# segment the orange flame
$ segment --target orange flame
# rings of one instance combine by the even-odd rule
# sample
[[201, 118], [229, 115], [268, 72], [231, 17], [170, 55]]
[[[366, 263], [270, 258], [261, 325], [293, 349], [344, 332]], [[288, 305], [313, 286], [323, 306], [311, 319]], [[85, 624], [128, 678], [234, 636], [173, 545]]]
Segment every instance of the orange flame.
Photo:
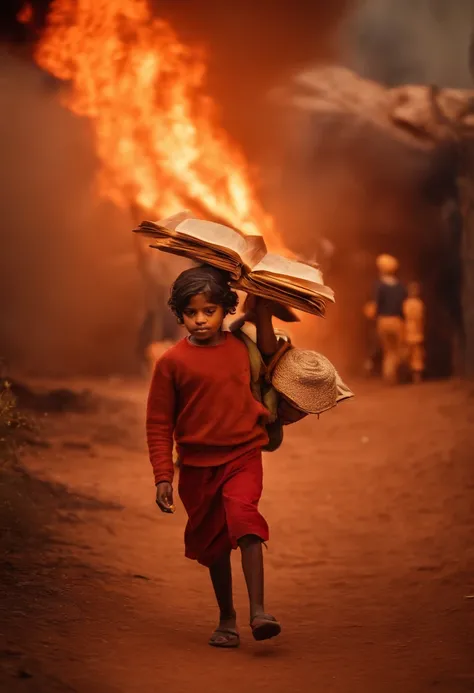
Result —
[[53, 0], [47, 26], [37, 48], [36, 59], [39, 65], [60, 79], [70, 81], [72, 87], [63, 98], [64, 104], [76, 114], [89, 118], [94, 126], [96, 151], [101, 162], [100, 193], [122, 207], [138, 206], [157, 217], [172, 214], [184, 207], [200, 211], [249, 233], [259, 230], [270, 244], [278, 242], [271, 217], [265, 213], [253, 192], [247, 162], [239, 149], [216, 123], [216, 104], [202, 92], [206, 68], [201, 52], [182, 44], [168, 23], [152, 16], [145, 0]]
[[34, 14], [32, 5], [28, 2], [23, 5], [23, 6], [18, 13], [16, 17], [18, 22], [25, 24], [28, 24], [32, 22]]

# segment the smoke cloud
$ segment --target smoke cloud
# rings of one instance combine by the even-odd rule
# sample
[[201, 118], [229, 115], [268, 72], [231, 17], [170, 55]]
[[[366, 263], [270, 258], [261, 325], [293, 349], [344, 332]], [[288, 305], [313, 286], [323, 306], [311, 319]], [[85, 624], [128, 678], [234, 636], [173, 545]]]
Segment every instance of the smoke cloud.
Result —
[[[362, 315], [362, 305], [370, 296], [375, 275], [374, 260], [379, 252], [392, 252], [401, 259], [403, 279], [419, 278], [423, 281], [432, 319], [433, 343], [437, 343], [432, 370], [439, 372], [448, 370], [447, 341], [454, 314], [456, 297], [448, 296], [447, 287], [456, 283], [456, 249], [444, 233], [440, 207], [452, 184], [453, 169], [449, 170], [449, 157], [418, 152], [354, 119], [320, 115], [283, 108], [270, 168], [269, 191], [283, 227], [292, 229], [292, 245], [304, 255], [315, 254], [326, 268], [325, 278], [336, 291], [337, 306], [330, 309], [327, 323], [304, 323], [304, 337], [333, 357], [341, 368], [360, 367], [367, 353], [368, 337]], [[469, 52], [473, 22], [473, 4], [469, 1], [448, 3], [431, 0], [368, 0], [355, 7], [340, 30], [340, 61], [363, 76], [391, 86], [406, 83], [432, 83], [442, 86], [473, 88], [469, 67]], [[331, 258], [325, 257], [322, 239], [330, 239], [335, 250]], [[438, 362], [443, 351], [444, 366]]]
[[59, 105], [57, 84], [32, 65], [3, 52], [0, 64], [0, 131], [2, 135], [2, 166], [0, 172], [0, 309], [2, 317], [0, 328], [0, 352], [13, 366], [35, 373], [95, 372], [122, 369], [134, 359], [124, 357], [127, 352], [133, 355], [133, 337], [140, 317], [139, 299], [140, 287], [137, 281], [129, 232], [132, 222], [121, 213], [98, 200], [94, 192], [94, 181], [97, 167], [87, 122], [74, 117]]
[[441, 87], [472, 88], [472, 80], [469, 67], [469, 52], [474, 25], [474, 6], [471, 0], [456, 0], [450, 3], [442, 0], [364, 0], [347, 22], [343, 34], [344, 47], [343, 52], [348, 63], [362, 75], [390, 85], [395, 85], [409, 82], [414, 83], [436, 84]]

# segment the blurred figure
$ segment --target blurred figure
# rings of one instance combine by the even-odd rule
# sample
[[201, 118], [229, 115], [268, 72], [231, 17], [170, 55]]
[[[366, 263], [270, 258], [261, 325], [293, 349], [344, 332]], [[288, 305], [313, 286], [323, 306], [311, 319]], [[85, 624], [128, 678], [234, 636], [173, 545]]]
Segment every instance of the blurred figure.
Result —
[[174, 319], [168, 307], [170, 289], [174, 276], [194, 264], [190, 260], [177, 256], [163, 253], [142, 244], [139, 257], [139, 267], [144, 286], [145, 309], [138, 336], [137, 345], [138, 356], [142, 367], [143, 373], [147, 375], [152, 372], [156, 361], [180, 336], [180, 328]]
[[364, 362], [364, 371], [367, 376], [373, 376], [376, 370], [376, 365], [379, 361], [380, 353], [380, 346], [377, 331], [376, 321], [377, 315], [377, 308], [375, 300], [372, 300], [365, 303], [363, 307], [363, 314], [367, 321], [366, 339], [368, 356]]
[[408, 290], [408, 298], [404, 301], [403, 308], [403, 312], [405, 320], [405, 343], [407, 350], [407, 358], [412, 376], [413, 382], [417, 383], [421, 382], [422, 376], [425, 366], [424, 332], [425, 324], [425, 305], [421, 298], [421, 285], [416, 281], [409, 283]]
[[382, 376], [387, 383], [394, 384], [397, 380], [398, 372], [401, 361], [404, 342], [404, 315], [403, 308], [407, 295], [405, 287], [400, 281], [397, 276], [399, 264], [396, 258], [387, 254], [377, 256], [376, 264], [379, 274], [375, 289], [375, 310], [377, 325], [377, 332], [382, 352]]

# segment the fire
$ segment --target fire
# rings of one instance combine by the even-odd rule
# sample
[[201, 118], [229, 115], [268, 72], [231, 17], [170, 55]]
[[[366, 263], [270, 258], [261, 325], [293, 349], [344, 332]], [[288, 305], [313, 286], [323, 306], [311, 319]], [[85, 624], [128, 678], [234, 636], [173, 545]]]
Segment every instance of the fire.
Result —
[[23, 6], [18, 13], [16, 17], [19, 22], [25, 24], [30, 24], [33, 19], [33, 8], [30, 2], [26, 2]]
[[101, 194], [123, 208], [138, 207], [155, 218], [171, 214], [184, 207], [224, 221], [248, 233], [262, 232], [270, 244], [278, 242], [271, 217], [264, 211], [253, 191], [248, 165], [242, 153], [218, 124], [215, 103], [203, 92], [206, 68], [203, 54], [196, 49], [183, 45], [168, 22], [153, 17], [145, 0], [53, 0], [46, 28], [37, 47], [36, 60], [41, 67], [60, 79], [70, 82], [70, 89], [62, 97], [65, 105], [78, 115], [89, 118], [93, 124], [96, 151], [101, 163], [99, 181]]

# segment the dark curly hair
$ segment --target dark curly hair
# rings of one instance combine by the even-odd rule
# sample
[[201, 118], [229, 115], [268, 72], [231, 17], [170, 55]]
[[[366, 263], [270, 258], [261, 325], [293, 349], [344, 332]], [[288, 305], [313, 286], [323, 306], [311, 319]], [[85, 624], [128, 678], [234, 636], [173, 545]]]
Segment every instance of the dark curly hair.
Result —
[[198, 294], [204, 294], [209, 301], [223, 308], [225, 315], [235, 313], [239, 301], [238, 296], [231, 288], [229, 283], [230, 277], [227, 273], [210, 266], [202, 266], [188, 269], [181, 273], [172, 285], [170, 298], [168, 304], [181, 325], [183, 321], [183, 313], [193, 297]]

